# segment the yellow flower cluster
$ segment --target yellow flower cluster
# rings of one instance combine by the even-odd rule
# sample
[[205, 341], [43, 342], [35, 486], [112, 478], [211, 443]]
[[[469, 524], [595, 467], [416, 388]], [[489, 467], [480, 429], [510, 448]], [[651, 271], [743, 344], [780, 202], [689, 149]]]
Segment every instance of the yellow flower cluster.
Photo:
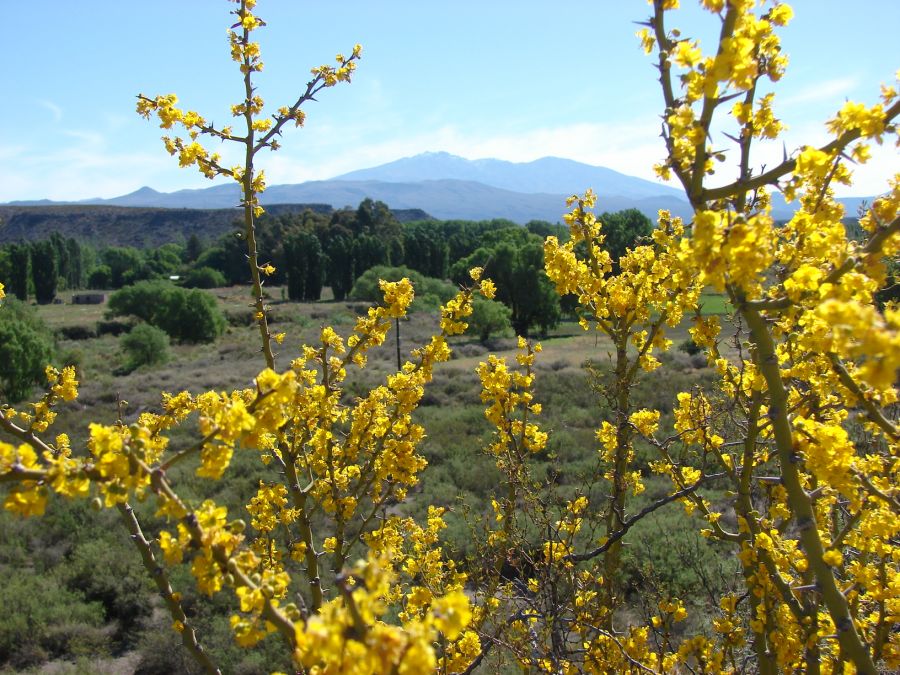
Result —
[[515, 358], [523, 371], [510, 371], [506, 360], [492, 355], [476, 368], [482, 384], [481, 401], [491, 404], [485, 411], [485, 416], [497, 430], [487, 452], [498, 458], [498, 467], [502, 470], [517, 464], [523, 453], [537, 453], [544, 449], [549, 436], [529, 419], [540, 414], [541, 406], [533, 402], [533, 390], [534, 379], [533, 366], [535, 355], [541, 351], [541, 344], [532, 344], [520, 337], [519, 342], [520, 354]]
[[[697, 186], [696, 178], [686, 181], [688, 174], [698, 177], [714, 173], [713, 159], [723, 161], [724, 155], [710, 146], [709, 121], [715, 107], [746, 92], [754, 92], [762, 77], [776, 83], [782, 76], [788, 61], [773, 28], [786, 25], [794, 14], [788, 5], [776, 2], [759, 16], [753, 12], [756, 2], [727, 2], [716, 0], [702, 3], [706, 9], [722, 16], [723, 31], [714, 56], [704, 56], [697, 41], [684, 37], [676, 30], [662, 31], [661, 13], [667, 8], [665, 3], [659, 6], [660, 13], [638, 35], [644, 50], [649, 54], [657, 44], [660, 48], [661, 66], [667, 73], [673, 64], [681, 69], [682, 98], [675, 99], [672, 91], [666, 90], [668, 111], [666, 137], [670, 157], [656, 167], [660, 176], [667, 180], [673, 169], [691, 193]], [[740, 126], [742, 138], [775, 138], [784, 127], [772, 112], [772, 93], [758, 100], [754, 113], [753, 94], [735, 102], [731, 113]]]
[[[675, 461], [669, 441], [657, 443], [662, 455], [653, 468], [670, 476], [687, 509], [699, 511], [709, 524], [708, 535], [737, 546], [749, 594], [749, 621], [743, 626], [737, 602], [722, 600], [723, 615], [714, 622], [718, 640], [698, 639], [684, 643], [677, 654], [714, 672], [728, 669], [728, 659], [749, 635], [759, 659], [777, 669], [831, 669], [840, 661], [851, 663], [857, 672], [875, 672], [878, 658], [889, 668], [897, 662], [894, 641], [876, 628], [890, 621], [880, 603], [897, 572], [896, 549], [886, 537], [884, 504], [895, 498], [898, 430], [888, 410], [895, 403], [899, 346], [896, 308], [876, 305], [875, 293], [886, 281], [884, 260], [896, 255], [900, 233], [897, 180], [860, 220], [870, 239], [862, 244], [848, 239], [832, 186], [853, 180], [843, 157], [865, 162], [869, 148], [857, 140], [881, 142], [887, 134], [896, 134], [897, 90], [883, 86], [881, 102], [870, 106], [848, 101], [827, 125], [834, 139], [822, 147], [804, 146], [781, 164], [756, 176], [749, 170], [753, 139], [775, 138], [783, 128], [774, 111], [773, 95], [756, 96], [759, 79], [779, 80], [785, 61], [772, 30], [792, 18], [787, 5], [749, 2], [703, 2], [707, 9], [721, 15], [723, 30], [715, 58], [697, 56], [697, 43], [676, 31], [664, 32], [660, 5], [640, 39], [648, 51], [660, 45], [664, 92], [673, 91], [668, 60], [681, 67], [682, 98], [667, 95], [666, 137], [669, 155], [660, 170], [677, 174], [695, 208], [687, 239], [680, 245], [705, 283], [726, 294], [746, 334], [735, 355], [720, 352], [720, 324], [698, 315], [690, 333], [721, 377], [717, 396], [681, 393], [674, 414], [679, 440], [690, 448]], [[741, 128], [734, 138], [743, 169], [735, 182], [711, 188], [705, 185], [718, 151], [709, 145], [717, 108], [731, 98], [731, 117]], [[729, 531], [722, 512], [689, 486], [703, 480], [712, 465], [729, 482], [737, 531]], [[780, 225], [771, 218], [769, 193], [776, 188], [801, 205], [790, 220]], [[863, 576], [854, 590], [849, 579], [859, 574], [858, 555], [882, 572]], [[607, 447], [615, 443], [611, 427], [603, 435]], [[859, 537], [862, 522], [867, 524], [868, 540]], [[764, 495], [762, 513], [753, 494]], [[812, 596], [802, 589], [812, 587], [822, 594]]]

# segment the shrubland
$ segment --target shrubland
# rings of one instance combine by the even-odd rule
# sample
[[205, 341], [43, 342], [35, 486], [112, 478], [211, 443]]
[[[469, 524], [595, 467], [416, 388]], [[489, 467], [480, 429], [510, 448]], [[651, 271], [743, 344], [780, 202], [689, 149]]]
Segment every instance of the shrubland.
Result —
[[[361, 49], [316, 68], [300, 97], [269, 114], [252, 81], [262, 65], [253, 32], [262, 26], [251, 0], [238, 1], [229, 43], [244, 83], [244, 97], [231, 109], [243, 130], [216, 127], [169, 95], [138, 98], [138, 112], [188, 136], [164, 136], [166, 150], [211, 178], [225, 175], [241, 184], [254, 325], [263, 359], [250, 387], [164, 394], [155, 409], [89, 425], [85, 444], [50, 431], [58, 411], [79, 395], [75, 368], [46, 368], [47, 393], [29, 405], [3, 408], [0, 468], [7, 511], [52, 519], [55, 503], [66, 498], [92, 503], [99, 519], [119, 518], [185, 649], [202, 672], [220, 672], [238, 648], [254, 653], [240, 667], [318, 672], [469, 672], [518, 668], [531, 672], [877, 672], [900, 668], [896, 377], [900, 359], [900, 309], [875, 299], [900, 248], [900, 178], [895, 176], [860, 219], [864, 239], [848, 238], [833, 190], [853, 177], [847, 161], [865, 162], [870, 142], [895, 142], [900, 104], [895, 86], [883, 86], [879, 104], [846, 103], [828, 123], [832, 139], [821, 147], [801, 146], [774, 167], [755, 170], [752, 151], [781, 132], [771, 88], [787, 68], [776, 31], [793, 17], [785, 4], [704, 0], [702, 4], [722, 32], [712, 53], [666, 22], [675, 0], [657, 0], [639, 35], [645, 50], [656, 54], [663, 96], [666, 157], [656, 170], [680, 182], [695, 212], [688, 222], [662, 212], [647, 239], [612, 257], [591, 191], [570, 200], [567, 239], [550, 232], [536, 250], [532, 240], [484, 242], [489, 258], [453, 275], [462, 286], [438, 311], [399, 369], [380, 350], [415, 298], [409, 278], [380, 282], [381, 301], [345, 324], [319, 326], [286, 367], [275, 362], [289, 327], [275, 333], [263, 282], [277, 271], [261, 259], [255, 231], [265, 179], [255, 164], [259, 152], [276, 149], [286, 124], [303, 125], [305, 105], [325, 88], [351, 80]], [[542, 258], [547, 283], [534, 282], [538, 300], [551, 290], [575, 300], [579, 325], [597, 335], [597, 352], [583, 374], [542, 362], [542, 346], [521, 336], [511, 357], [483, 353], [471, 360], [476, 373], [433, 385], [467, 329], [476, 297], [500, 297]], [[91, 629], [133, 595], [82, 564], [71, 566], [87, 601], [81, 624]], [[453, 495], [427, 492], [430, 472], [461, 476], [481, 499], [447, 506]], [[475, 430], [478, 460], [457, 447], [429, 447], [428, 427]], [[670, 347], [683, 321], [709, 366], [701, 379]], [[74, 596], [23, 575], [11, 588], [17, 604], [47, 592], [63, 612]], [[13, 630], [4, 644], [54, 650], [52, 616], [38, 628]], [[712, 184], [715, 165], [725, 157], [711, 129], [725, 128], [739, 163], [736, 179]], [[235, 142], [245, 150], [246, 163], [228, 168], [201, 141]], [[731, 325], [702, 310], [705, 289], [722, 293], [731, 309]], [[794, 218], [777, 224], [769, 214], [774, 189], [798, 204]], [[666, 401], [658, 384], [667, 368], [684, 387]], [[383, 214], [371, 203], [358, 216], [372, 227]], [[521, 333], [530, 327], [512, 308], [513, 326]], [[565, 409], [551, 427], [551, 406]], [[224, 506], [240, 493], [244, 508]]]

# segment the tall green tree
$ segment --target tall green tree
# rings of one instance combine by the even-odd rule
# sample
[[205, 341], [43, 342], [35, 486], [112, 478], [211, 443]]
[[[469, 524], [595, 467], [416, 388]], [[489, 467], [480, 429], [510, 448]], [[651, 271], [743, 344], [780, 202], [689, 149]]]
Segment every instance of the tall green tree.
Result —
[[70, 237], [66, 239], [65, 243], [67, 267], [64, 273], [67, 288], [72, 289], [79, 289], [84, 287], [85, 279], [84, 251], [80, 243], [75, 239]]
[[[365, 266], [357, 269], [358, 274], [375, 265], [389, 265], [398, 266], [404, 263], [403, 238], [403, 227], [393, 214], [385, 203], [366, 198], [360, 204], [356, 211], [352, 226], [354, 232], [361, 236], [376, 240], [383, 249], [383, 253], [378, 260], [367, 261]], [[375, 247], [364, 244], [362, 248], [374, 253]]]
[[626, 250], [634, 248], [642, 238], [648, 237], [653, 229], [653, 225], [649, 218], [634, 208], [611, 213], [603, 213], [599, 218], [604, 236], [603, 246], [609, 253], [613, 263], [613, 273], [618, 273], [618, 261], [625, 254]]
[[108, 265], [99, 265], [92, 269], [88, 276], [86, 284], [89, 289], [103, 290], [111, 288], [112, 282], [112, 274]]
[[511, 221], [503, 219], [495, 219], [487, 221], [470, 221], [456, 220], [440, 221], [440, 227], [444, 240], [448, 242], [450, 264], [470, 255], [484, 243], [487, 234], [501, 230], [513, 229], [518, 230], [522, 228]]
[[403, 238], [404, 255], [407, 266], [420, 272], [425, 276], [443, 279], [447, 277], [449, 269], [449, 244], [443, 236], [438, 223], [418, 222], [404, 227]]
[[525, 229], [529, 232], [538, 236], [544, 239], [549, 236], [555, 236], [562, 241], [566, 241], [569, 237], [569, 231], [567, 226], [557, 223], [554, 224], [544, 220], [532, 220], [525, 224]]
[[28, 298], [29, 283], [31, 276], [31, 254], [30, 247], [26, 244], [14, 244], [9, 247], [9, 252], [11, 267], [10, 290], [21, 302], [26, 302]]
[[359, 205], [356, 212], [356, 226], [359, 232], [375, 234], [387, 239], [400, 237], [402, 233], [402, 226], [385, 203], [366, 198]]
[[288, 296], [291, 300], [314, 301], [320, 299], [325, 276], [325, 255], [318, 238], [311, 232], [298, 231], [290, 235], [284, 242], [284, 252], [288, 286]]
[[25, 399], [33, 385], [44, 382], [44, 369], [53, 357], [53, 343], [51, 334], [32, 308], [21, 302], [13, 301], [4, 301], [4, 306], [0, 312], [0, 398], [15, 402]]
[[110, 247], [102, 251], [101, 258], [103, 263], [109, 267], [111, 274], [111, 288], [120, 288], [130, 282], [141, 279], [147, 276], [144, 272], [145, 265], [143, 257], [138, 249], [131, 247]]
[[184, 253], [184, 261], [188, 263], [196, 261], [204, 251], [204, 246], [199, 237], [195, 233], [190, 235], [187, 241]]
[[353, 240], [347, 235], [338, 235], [330, 239], [325, 246], [326, 262], [326, 283], [331, 287], [335, 300], [344, 300], [352, 288], [356, 278]]
[[180, 245], [176, 243], [167, 243], [160, 247], [151, 249], [145, 249], [144, 254], [145, 264], [153, 276], [167, 276], [176, 274], [182, 265], [182, 260], [184, 253], [184, 248]]
[[52, 241], [46, 240], [34, 243], [31, 248], [31, 255], [32, 277], [34, 285], [36, 301], [40, 304], [48, 304], [52, 302], [56, 295], [59, 276], [59, 270], [57, 254], [57, 249]]
[[9, 246], [0, 246], [0, 283], [2, 283], [8, 288], [10, 287], [12, 274], [12, 264], [10, 258]]
[[537, 327], [544, 333], [558, 324], [560, 317], [559, 298], [544, 271], [542, 239], [520, 228], [493, 233], [494, 242], [480, 248], [469, 256], [455, 263], [451, 270], [451, 277], [458, 283], [465, 283], [470, 268], [479, 266], [484, 268], [484, 275], [494, 281], [497, 287], [496, 299], [506, 305], [511, 311], [510, 321], [517, 335], [528, 336], [532, 328]]
[[376, 266], [390, 266], [390, 257], [388, 245], [386, 241], [378, 236], [367, 234], [363, 234], [356, 237], [354, 241], [354, 246], [353, 255], [355, 262], [355, 272], [357, 276], [360, 275], [369, 269]]
[[52, 245], [57, 265], [57, 271], [58, 283], [61, 282], [64, 288], [69, 288], [67, 281], [67, 274], [69, 266], [69, 253], [66, 244], [66, 239], [58, 232], [52, 232], [49, 238], [49, 243]]
[[205, 250], [195, 262], [195, 267], [210, 267], [222, 273], [230, 285], [244, 284], [249, 281], [245, 244], [244, 240], [237, 235], [233, 233], [222, 236], [216, 245]]

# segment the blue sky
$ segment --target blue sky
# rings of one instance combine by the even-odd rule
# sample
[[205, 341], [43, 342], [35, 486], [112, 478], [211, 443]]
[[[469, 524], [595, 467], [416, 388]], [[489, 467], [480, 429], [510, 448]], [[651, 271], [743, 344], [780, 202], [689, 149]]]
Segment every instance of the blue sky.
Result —
[[[271, 185], [321, 179], [426, 151], [446, 151], [472, 159], [490, 157], [523, 162], [552, 154], [652, 179], [652, 164], [664, 154], [658, 134], [661, 99], [651, 59], [639, 49], [633, 22], [648, 17], [650, 9], [642, 0], [455, 0], [451, 2], [399, 0], [327, 2], [320, 0], [260, 0], [257, 13], [270, 24], [257, 33], [266, 67], [259, 79], [259, 93], [274, 107], [292, 102], [309, 77], [309, 69], [361, 42], [364, 55], [352, 84], [325, 91], [309, 108], [306, 128], [285, 134], [284, 149], [261, 159]], [[8, 65], [2, 79], [8, 98], [0, 113], [0, 200], [110, 198], [146, 185], [164, 191], [211, 185], [197, 173], [179, 168], [160, 143], [161, 129], [134, 114], [135, 94], [177, 93], [182, 104], [223, 125], [230, 119], [228, 107], [242, 96], [240, 76], [228, 55], [225, 33], [233, 4], [222, 0], [186, 0], [168, 3], [127, 0], [38, 0], [4, 4]], [[797, 0], [794, 22], [780, 33], [791, 63], [775, 108], [788, 125], [787, 147], [824, 141], [823, 123], [847, 98], [875, 103], [880, 83], [893, 81], [900, 62], [895, 30], [900, 23], [900, 3], [895, 0]], [[868, 195], [884, 191], [888, 174], [900, 170], [896, 147], [878, 148], [871, 163], [857, 171], [857, 184], [841, 194]], [[716, 18], [692, 8], [675, 12], [671, 21], [711, 50]], [[758, 158], [771, 166], [783, 155], [780, 143]], [[572, 185], [572, 193], [590, 187]]]

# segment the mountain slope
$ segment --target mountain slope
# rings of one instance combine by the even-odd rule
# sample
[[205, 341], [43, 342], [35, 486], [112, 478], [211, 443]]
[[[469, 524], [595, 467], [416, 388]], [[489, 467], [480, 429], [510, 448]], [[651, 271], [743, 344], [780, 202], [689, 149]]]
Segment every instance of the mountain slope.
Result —
[[[259, 197], [262, 205], [281, 204], [328, 204], [335, 208], [356, 207], [363, 199], [368, 198], [385, 202], [392, 210], [419, 209], [438, 219], [461, 219], [474, 220], [504, 218], [523, 224], [531, 220], [559, 221], [566, 210], [565, 200], [569, 193], [526, 193], [498, 188], [473, 181], [451, 180], [425, 180], [418, 182], [399, 182], [331, 180], [271, 186]], [[210, 188], [161, 193], [148, 188], [107, 200], [92, 200], [69, 205], [83, 207], [118, 207], [204, 210], [234, 208], [239, 202], [239, 193], [237, 184], [221, 184]], [[616, 195], [601, 197], [600, 206], [601, 211], [615, 211], [634, 207], [654, 218], [659, 208], [667, 208], [677, 215], [686, 215], [689, 210], [687, 202], [670, 196], [651, 196], [638, 199]], [[10, 204], [7, 208], [65, 207], [65, 203], [44, 202]]]
[[[405, 158], [378, 166], [347, 173], [330, 180], [270, 186], [259, 198], [264, 205], [315, 204], [354, 208], [365, 198], [383, 201], [393, 209], [418, 209], [440, 219], [464, 219], [473, 220], [504, 218], [523, 224], [534, 219], [558, 222], [566, 211], [565, 197], [592, 187], [598, 195], [598, 210], [602, 212], [636, 208], [654, 220], [659, 209], [669, 209], [675, 216], [690, 216], [690, 207], [679, 190], [597, 166], [592, 166], [566, 159], [547, 157], [523, 164], [494, 159], [469, 160], [444, 152], [432, 152]], [[94, 199], [77, 202], [78, 206], [88, 206], [178, 209], [234, 209], [240, 202], [239, 185], [226, 181], [204, 189], [190, 189], [164, 193], [145, 187], [129, 194], [109, 199]], [[779, 220], [789, 218], [792, 210], [778, 193], [773, 198], [773, 216]], [[47, 219], [58, 218], [51, 209], [64, 203], [42, 201], [10, 203], [9, 207], [48, 207]], [[81, 215], [75, 228], [90, 238], [98, 236], [91, 228], [92, 219]], [[849, 216], [855, 216], [861, 198], [843, 199]], [[18, 236], [33, 237], [20, 230]], [[140, 239], [139, 232], [131, 237]]]
[[400, 159], [389, 163], [340, 175], [331, 180], [357, 181], [412, 182], [447, 179], [479, 182], [489, 186], [526, 193], [570, 194], [592, 188], [602, 197], [624, 197], [636, 199], [662, 195], [683, 199], [681, 193], [674, 188], [631, 176], [603, 167], [590, 165], [563, 158], [547, 157], [525, 163], [517, 163], [494, 159], [470, 160], [444, 152], [433, 152]]

